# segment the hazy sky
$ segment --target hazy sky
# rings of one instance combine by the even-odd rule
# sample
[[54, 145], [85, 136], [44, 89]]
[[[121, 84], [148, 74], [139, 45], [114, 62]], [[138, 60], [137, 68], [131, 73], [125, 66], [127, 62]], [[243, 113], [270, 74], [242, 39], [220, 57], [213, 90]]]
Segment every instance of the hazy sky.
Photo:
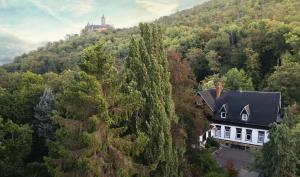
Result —
[[160, 16], [167, 15], [182, 9], [188, 8], [200, 3], [204, 0], [0, 0], [0, 33], [4, 33], [11, 34], [18, 38], [27, 42], [34, 43], [45, 41], [51, 41], [61, 39], [66, 35], [64, 34], [78, 33], [84, 26], [87, 22], [100, 23], [100, 18], [104, 13], [107, 19], [107, 23], [112, 24], [116, 27], [127, 27], [135, 25], [139, 22], [152, 20]]
[[0, 0], [0, 65], [11, 62], [14, 57], [34, 49], [39, 46], [49, 41], [56, 41], [64, 38], [66, 34], [71, 34], [80, 33], [81, 29], [88, 23], [100, 24], [102, 14], [105, 14], [107, 23], [113, 25], [118, 28], [134, 26], [141, 22], [151, 21], [162, 16], [171, 14], [177, 11], [195, 6], [207, 0]]

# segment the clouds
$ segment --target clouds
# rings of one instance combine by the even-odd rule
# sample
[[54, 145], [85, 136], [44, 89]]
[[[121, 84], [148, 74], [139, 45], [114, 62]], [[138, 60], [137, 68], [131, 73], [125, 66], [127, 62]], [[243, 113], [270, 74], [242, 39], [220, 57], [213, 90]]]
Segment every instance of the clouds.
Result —
[[0, 65], [11, 62], [13, 59], [13, 57], [20, 55], [31, 50], [32, 50], [38, 46], [29, 43], [10, 33], [5, 31], [2, 29], [0, 29]]
[[95, 0], [60, 0], [60, 2], [55, 1], [51, 0], [42, 0], [44, 1], [38, 0], [29, 0], [32, 2], [37, 4], [38, 6], [39, 7], [49, 13], [49, 14], [57, 16], [58, 15], [62, 16], [67, 14], [72, 16], [73, 15], [82, 15], [90, 13], [95, 9], [95, 4], [96, 6]]
[[94, 1], [92, 0], [72, 0], [71, 2], [67, 2], [66, 5], [62, 6], [63, 7], [59, 10], [62, 11], [69, 12], [74, 14], [77, 15], [82, 15], [90, 13], [93, 11], [94, 11], [96, 5]]
[[179, 6], [179, 1], [177, 0], [141, 0], [136, 0], [136, 3], [142, 7], [142, 8], [156, 16], [160, 16], [170, 14], [176, 11]]

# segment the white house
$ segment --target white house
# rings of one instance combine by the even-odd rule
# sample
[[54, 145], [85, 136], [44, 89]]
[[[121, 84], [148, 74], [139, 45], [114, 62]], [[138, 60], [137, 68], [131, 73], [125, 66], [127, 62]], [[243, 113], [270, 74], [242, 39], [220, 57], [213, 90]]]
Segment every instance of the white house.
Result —
[[199, 137], [200, 145], [204, 145], [208, 137], [212, 137], [224, 144], [232, 146], [247, 147], [256, 146], [260, 146], [269, 141], [268, 136], [268, 131], [272, 123], [278, 123], [282, 121], [281, 116], [281, 94], [278, 92], [268, 92], [246, 91], [231, 91], [223, 90], [221, 83], [217, 83], [216, 89], [207, 90], [198, 92], [197, 96], [199, 97], [198, 105], [202, 105], [208, 109], [206, 109], [209, 116], [209, 120], [212, 128]]

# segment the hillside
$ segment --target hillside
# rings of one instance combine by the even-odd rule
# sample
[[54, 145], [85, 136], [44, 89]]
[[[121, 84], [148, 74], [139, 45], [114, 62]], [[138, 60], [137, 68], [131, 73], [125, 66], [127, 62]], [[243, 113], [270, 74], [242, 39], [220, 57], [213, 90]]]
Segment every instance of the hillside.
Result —
[[[158, 19], [152, 23], [142, 23], [137, 27], [125, 29], [108, 30], [102, 33], [86, 32], [79, 35], [69, 35], [67, 39], [47, 44], [34, 51], [16, 57], [13, 63], [6, 64], [0, 67], [0, 176], [7, 177], [17, 176], [66, 177], [80, 176], [85, 177], [230, 177], [238, 175], [233, 165], [228, 162], [224, 168], [220, 168], [212, 153], [221, 146], [214, 138], [206, 139], [205, 149], [200, 141], [214, 125], [210, 123], [212, 113], [229, 122], [223, 126], [225, 135], [232, 120], [227, 117], [227, 110], [233, 109], [225, 103], [219, 104], [221, 113], [216, 111], [211, 112], [202, 98], [194, 96], [196, 91], [206, 91], [217, 86], [219, 95], [212, 103], [217, 105], [217, 99], [228, 102], [227, 97], [220, 97], [224, 93], [233, 91], [237, 95], [242, 95], [243, 91], [272, 95], [261, 91], [276, 92], [276, 105], [270, 106], [268, 101], [263, 100], [262, 106], [267, 103], [274, 113], [272, 123], [267, 122], [263, 131], [263, 136], [268, 134], [269, 141], [261, 141], [262, 150], [257, 149], [255, 170], [267, 177], [300, 176], [300, 143], [299, 139], [300, 111], [300, 25], [300, 0], [212, 0], [198, 6]], [[237, 125], [245, 128], [241, 132], [247, 144], [256, 141], [249, 129], [261, 125], [251, 124], [252, 115], [257, 109], [249, 103], [243, 102], [237, 106], [242, 108], [240, 120]], [[230, 138], [238, 139], [238, 130], [234, 128], [237, 133]], [[267, 110], [259, 111], [265, 118]], [[276, 123], [282, 116], [284, 121]], [[210, 100], [215, 92], [211, 92]], [[236, 100], [244, 100], [242, 96]]]
[[[299, 25], [300, 17], [299, 11], [300, 7], [300, 2], [296, 0], [287, 1], [275, 0], [231, 0], [227, 1], [213, 0], [196, 7], [179, 12], [172, 15], [160, 18], [156, 22], [164, 26], [166, 30], [166, 37], [164, 41], [166, 46], [179, 51], [186, 57], [189, 52], [196, 48], [200, 48], [204, 49], [208, 45], [212, 46], [213, 42], [225, 37], [223, 34], [225, 32], [232, 41], [222, 41], [225, 42], [234, 42], [234, 46], [228, 46], [235, 51], [223, 53], [219, 50], [219, 55], [224, 58], [223, 61], [228, 60], [236, 60], [230, 64], [239, 67], [243, 67], [244, 56], [230, 56], [226, 57], [221, 55], [230, 55], [230, 53], [239, 51], [248, 46], [242, 46], [250, 40], [248, 36], [255, 32], [248, 28], [256, 23], [265, 23], [265, 26], [257, 26], [257, 28], [267, 28], [268, 25], [277, 25], [279, 29], [283, 25], [289, 24], [292, 28]], [[95, 43], [99, 40], [106, 40], [107, 44], [114, 52], [119, 61], [122, 61], [127, 55], [126, 47], [129, 41], [129, 36], [137, 32], [134, 28], [111, 31], [101, 34], [97, 33], [83, 34], [79, 36], [72, 36], [67, 40], [47, 44], [45, 47], [40, 48], [36, 51], [17, 57], [13, 63], [2, 67], [10, 71], [32, 71], [38, 73], [44, 73], [48, 71], [60, 72], [66, 69], [76, 69], [80, 54], [84, 48]], [[210, 73], [206, 70], [207, 73], [202, 76], [198, 76], [198, 79], [203, 79], [205, 75]], [[280, 54], [275, 57], [277, 61]], [[257, 29], [260, 30], [269, 30], [267, 29]], [[224, 71], [228, 70], [224, 67]], [[268, 19], [268, 21], [261, 19]], [[257, 46], [250, 46], [254, 48]]]

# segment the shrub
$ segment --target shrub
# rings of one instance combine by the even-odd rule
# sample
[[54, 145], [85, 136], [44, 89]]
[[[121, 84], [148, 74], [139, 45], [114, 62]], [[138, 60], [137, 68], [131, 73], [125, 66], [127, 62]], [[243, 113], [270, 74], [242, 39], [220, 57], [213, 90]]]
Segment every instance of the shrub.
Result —
[[206, 143], [205, 147], [207, 148], [214, 147], [219, 148], [220, 146], [220, 145], [216, 140], [212, 138], [208, 138], [206, 141]]

